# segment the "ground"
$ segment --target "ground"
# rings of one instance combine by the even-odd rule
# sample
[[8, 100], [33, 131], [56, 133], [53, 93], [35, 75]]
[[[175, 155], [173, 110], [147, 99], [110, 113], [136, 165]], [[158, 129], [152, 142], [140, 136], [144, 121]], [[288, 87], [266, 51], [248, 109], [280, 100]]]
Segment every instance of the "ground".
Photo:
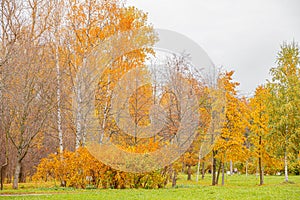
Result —
[[20, 190], [12, 190], [10, 185], [5, 185], [5, 190], [0, 191], [0, 199], [65, 199], [63, 200], [72, 199], [135, 199], [139, 200], [150, 199], [168, 200], [181, 199], [186, 199], [190, 200], [195, 199], [259, 199], [265, 200], [270, 199], [300, 199], [300, 176], [290, 176], [290, 183], [283, 183], [284, 177], [282, 176], [265, 176], [265, 185], [261, 186], [258, 185], [259, 180], [257, 176], [253, 175], [246, 176], [244, 175], [240, 175], [226, 176], [225, 182], [225, 186], [210, 186], [210, 176], [206, 176], [204, 180], [200, 180], [198, 183], [194, 180], [190, 181], [186, 181], [186, 175], [181, 174], [179, 177], [177, 188], [170, 188], [170, 186], [164, 189], [125, 189], [121, 190], [107, 189], [85, 189], [61, 188], [53, 185], [55, 183], [30, 183], [20, 184]]

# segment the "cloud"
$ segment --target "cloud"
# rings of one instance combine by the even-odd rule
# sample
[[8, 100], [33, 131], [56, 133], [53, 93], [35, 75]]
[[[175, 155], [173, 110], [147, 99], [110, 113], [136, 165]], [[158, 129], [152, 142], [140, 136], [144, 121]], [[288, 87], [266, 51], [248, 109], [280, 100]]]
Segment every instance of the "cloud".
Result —
[[236, 80], [241, 83], [240, 89], [242, 93], [248, 93], [254, 91], [257, 85], [264, 83], [267, 78], [269, 78], [268, 72], [270, 67], [274, 66], [276, 55], [283, 41], [300, 41], [300, 13], [298, 9], [300, 6], [300, 1], [296, 0], [289, 0], [285, 1], [277, 0], [251, 0], [246, 1], [230, 0], [209, 0], [211, 1], [197, 0], [182, 1], [176, 0], [129, 0], [128, 4], [133, 5], [149, 13], [149, 20], [155, 27], [168, 29], [182, 33], [194, 40], [205, 49], [216, 65], [223, 65], [226, 69], [232, 69], [236, 71]]

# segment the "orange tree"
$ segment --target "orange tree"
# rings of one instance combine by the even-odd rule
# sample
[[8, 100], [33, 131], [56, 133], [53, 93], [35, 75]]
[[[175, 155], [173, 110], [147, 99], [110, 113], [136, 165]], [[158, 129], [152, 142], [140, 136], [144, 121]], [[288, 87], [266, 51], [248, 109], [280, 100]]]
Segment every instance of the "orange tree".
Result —
[[[222, 167], [222, 184], [224, 184], [224, 163], [230, 161], [232, 162], [237, 161], [245, 161], [249, 155], [249, 153], [245, 145], [246, 138], [244, 134], [248, 123], [248, 113], [247, 108], [245, 102], [237, 97], [236, 87], [240, 84], [236, 82], [232, 82], [232, 76], [234, 72], [230, 71], [225, 73], [220, 79], [223, 85], [225, 92], [225, 118], [223, 123], [222, 121], [221, 133], [215, 144], [214, 149], [217, 153], [216, 157], [220, 159], [220, 164], [218, 172]], [[215, 184], [218, 182], [215, 180]]]

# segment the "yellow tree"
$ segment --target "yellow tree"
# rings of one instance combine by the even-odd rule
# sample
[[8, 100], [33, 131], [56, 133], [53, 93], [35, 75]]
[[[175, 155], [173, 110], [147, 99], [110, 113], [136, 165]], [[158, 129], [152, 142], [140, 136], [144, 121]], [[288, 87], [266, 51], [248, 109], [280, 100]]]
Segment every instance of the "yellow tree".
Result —
[[264, 86], [260, 86], [256, 88], [255, 95], [254, 97], [250, 99], [251, 117], [251, 123], [250, 127], [251, 133], [250, 138], [251, 142], [254, 146], [254, 153], [255, 157], [258, 157], [258, 161], [260, 178], [260, 185], [264, 184], [264, 174], [263, 167], [264, 165], [263, 160], [267, 157], [268, 153], [266, 150], [267, 140], [266, 140], [269, 133], [269, 116], [267, 110], [268, 105], [268, 101], [270, 97], [269, 90], [263, 87]]
[[[76, 148], [85, 144], [87, 120], [88, 121], [82, 107], [90, 99], [85, 99], [80, 90], [81, 85], [85, 85], [78, 72], [86, 66], [90, 53], [92, 52], [105, 41], [120, 39], [119, 35], [127, 34], [127, 41], [119, 41], [118, 45], [111, 45], [103, 51], [103, 57], [108, 56], [104, 54], [108, 54], [115, 59], [108, 63], [102, 63], [109, 65], [102, 75], [99, 82], [96, 94], [96, 108], [100, 121], [102, 130], [108, 130], [108, 127], [113, 124], [109, 119], [111, 112], [111, 106], [110, 101], [113, 94], [113, 88], [121, 77], [128, 71], [136, 67], [141, 67], [147, 56], [149, 49], [145, 48], [132, 49], [127, 42], [133, 39], [139, 33], [143, 32], [140, 38], [133, 41], [144, 44], [140, 46], [153, 46], [155, 39], [152, 27], [147, 24], [147, 15], [133, 7], [125, 8], [119, 0], [111, 1], [105, 1], [89, 0], [84, 2], [71, 1], [71, 8], [67, 19], [68, 23], [68, 27], [71, 33], [70, 38], [69, 51], [70, 55], [71, 83], [73, 91], [76, 96], [75, 101], [77, 101], [75, 128], [76, 142]], [[124, 51], [127, 47], [129, 52]], [[120, 52], [125, 53], [119, 56]], [[105, 66], [98, 66], [103, 68]]]
[[222, 167], [222, 184], [224, 184], [224, 163], [228, 161], [232, 162], [237, 161], [245, 161], [248, 156], [248, 151], [244, 144], [245, 144], [246, 138], [244, 134], [248, 123], [247, 109], [245, 101], [242, 99], [237, 98], [237, 94], [236, 87], [240, 84], [232, 81], [232, 76], [234, 72], [230, 71], [231, 72], [227, 72], [220, 78], [224, 88], [225, 92], [225, 118], [222, 127], [220, 136], [217, 140], [215, 145], [214, 150], [217, 150], [217, 156], [221, 161], [218, 172]]

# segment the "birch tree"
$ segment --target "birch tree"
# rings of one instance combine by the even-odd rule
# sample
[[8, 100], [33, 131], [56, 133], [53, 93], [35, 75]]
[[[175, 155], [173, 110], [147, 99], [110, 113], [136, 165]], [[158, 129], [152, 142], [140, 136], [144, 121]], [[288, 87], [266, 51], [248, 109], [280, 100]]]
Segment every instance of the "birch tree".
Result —
[[272, 76], [272, 80], [268, 83], [268, 87], [270, 90], [271, 95], [270, 100], [271, 103], [270, 108], [270, 122], [271, 134], [279, 155], [283, 155], [284, 163], [285, 181], [288, 182], [288, 169], [289, 153], [298, 152], [299, 150], [299, 144], [296, 138], [299, 138], [300, 114], [300, 71], [299, 67], [300, 63], [299, 56], [299, 46], [294, 42], [289, 44], [285, 43], [282, 45], [277, 57], [277, 67], [272, 68], [270, 72]]

